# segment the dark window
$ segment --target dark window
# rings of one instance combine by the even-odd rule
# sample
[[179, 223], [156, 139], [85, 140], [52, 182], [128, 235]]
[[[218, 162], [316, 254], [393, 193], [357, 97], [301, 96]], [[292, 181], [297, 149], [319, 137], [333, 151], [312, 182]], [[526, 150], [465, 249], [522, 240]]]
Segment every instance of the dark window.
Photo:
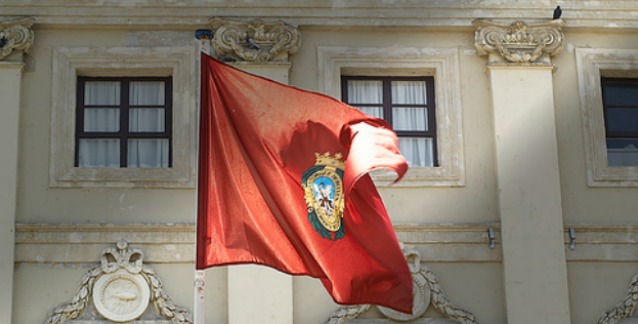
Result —
[[75, 167], [144, 168], [168, 168], [172, 166], [172, 77], [78, 77], [77, 88], [77, 98], [75, 144]]
[[368, 114], [385, 120], [390, 124], [399, 137], [399, 144], [401, 152], [406, 158], [410, 166], [438, 166], [436, 142], [436, 129], [434, 91], [434, 77], [376, 77], [354, 76], [342, 76], [342, 100]]
[[603, 77], [601, 79], [605, 126], [608, 161], [609, 166], [638, 166], [638, 79], [622, 78], [607, 78]]

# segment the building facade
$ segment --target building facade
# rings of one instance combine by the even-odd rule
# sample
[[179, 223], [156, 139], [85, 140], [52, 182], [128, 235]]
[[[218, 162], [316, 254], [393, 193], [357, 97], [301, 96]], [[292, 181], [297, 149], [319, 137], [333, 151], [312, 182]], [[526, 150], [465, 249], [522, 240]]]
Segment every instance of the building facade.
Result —
[[[632, 316], [638, 300], [637, 262], [638, 152], [638, 1], [630, 1], [334, 1], [95, 1], [73, 2], [53, 0], [40, 3], [8, 0], [0, 2], [0, 315], [0, 323], [188, 323], [204, 314], [207, 323], [455, 323], [638, 323]], [[368, 305], [345, 307], [335, 304], [317, 279], [288, 276], [261, 266], [216, 267], [205, 271], [205, 286], [194, 275], [199, 88], [199, 54], [202, 49], [240, 69], [293, 86], [329, 95], [389, 121], [400, 136], [401, 149], [412, 166], [402, 181], [392, 185], [392, 175], [382, 172], [373, 174], [405, 252], [417, 288], [414, 316]], [[196, 291], [205, 295], [205, 309], [194, 314]]]

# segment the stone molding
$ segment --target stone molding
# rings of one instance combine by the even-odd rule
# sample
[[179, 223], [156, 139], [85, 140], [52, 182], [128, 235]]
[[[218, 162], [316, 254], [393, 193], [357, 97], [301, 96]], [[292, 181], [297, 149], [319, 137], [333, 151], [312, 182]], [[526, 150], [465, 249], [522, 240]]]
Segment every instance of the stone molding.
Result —
[[[85, 264], [93, 261], [86, 256], [96, 255], [112, 242], [124, 239], [144, 249], [146, 262], [155, 263], [193, 263], [195, 259], [195, 225], [182, 223], [178, 224], [31, 224], [17, 223], [16, 228], [16, 263], [59, 264]], [[394, 226], [399, 240], [413, 246], [419, 253], [422, 259], [431, 262], [497, 262], [501, 261], [500, 236], [497, 224], [439, 224], [417, 225], [404, 224]], [[496, 234], [495, 249], [488, 248], [487, 227], [494, 227]]]
[[[355, 0], [343, 1], [334, 0], [318, 1], [278, 1], [272, 0], [239, 2], [230, 0], [208, 2], [196, 0], [108, 1], [88, 0], [71, 4], [66, 0], [30, 1], [18, 0], [3, 0], [2, 5], [2, 15], [13, 16], [33, 16], [39, 25], [81, 25], [111, 27], [119, 24], [126, 28], [133, 26], [143, 26], [196, 29], [206, 24], [211, 16], [228, 17], [239, 19], [255, 17], [255, 12], [265, 19], [284, 19], [290, 23], [301, 26], [338, 26], [374, 27], [387, 26], [418, 27], [471, 27], [471, 21], [477, 17], [492, 19], [508, 19], [512, 17], [551, 18], [553, 7], [542, 1], [519, 1], [515, 2], [493, 1], [432, 1], [412, 0], [402, 1], [400, 5], [386, 1]], [[563, 18], [570, 19], [570, 28], [594, 28], [598, 30], [638, 29], [638, 21], [632, 16], [638, 6], [637, 0], [611, 1], [564, 0], [560, 2], [564, 10]]]
[[26, 54], [29, 54], [34, 42], [34, 34], [32, 28], [34, 20], [30, 18], [21, 18], [13, 20], [0, 21], [0, 61], [6, 58], [15, 51], [21, 51]]
[[[425, 320], [435, 320], [422, 318], [428, 309], [430, 305], [440, 314], [445, 318], [452, 320], [452, 322], [438, 319], [441, 324], [456, 322], [466, 324], [479, 324], [475, 317], [472, 313], [452, 304], [444, 293], [439, 283], [438, 279], [430, 269], [425, 265], [421, 263], [421, 255], [417, 250], [410, 246], [404, 244], [403, 251], [406, 258], [411, 272], [414, 285], [414, 289], [413, 294], [414, 298], [413, 313], [409, 314], [401, 313], [384, 307], [367, 305], [345, 306], [338, 309], [332, 314], [326, 324], [362, 323], [357, 318], [365, 313], [372, 307], [376, 308], [388, 319], [383, 322], [389, 323], [398, 322]], [[364, 322], [369, 324], [369, 319], [365, 319]]]
[[114, 322], [128, 322], [142, 317], [151, 302], [160, 316], [175, 323], [188, 324], [193, 324], [191, 313], [187, 308], [176, 306], [164, 289], [161, 281], [152, 268], [144, 265], [144, 254], [141, 249], [131, 248], [126, 240], [121, 240], [116, 243], [116, 247], [105, 248], [100, 255], [100, 265], [93, 268], [86, 273], [74, 297], [64, 304], [54, 308], [50, 313], [44, 324], [60, 324], [83, 317], [91, 299], [98, 312], [104, 319]]
[[[52, 56], [51, 141], [50, 146], [49, 187], [77, 188], [104, 187], [112, 188], [194, 188], [196, 183], [197, 139], [197, 127], [190, 127], [197, 122], [198, 93], [197, 78], [199, 53], [196, 46], [159, 46], [155, 47], [141, 46], [111, 47], [53, 47]], [[172, 111], [173, 131], [173, 166], [169, 168], [91, 168], [74, 166], [76, 105], [76, 84], [78, 75], [86, 76], [171, 76], [173, 81]]]
[[16, 262], [48, 264], [84, 264], [93, 262], [91, 256], [98, 255], [106, 246], [123, 239], [144, 249], [145, 262], [154, 263], [192, 263], [195, 259], [195, 224], [16, 224]]
[[561, 30], [564, 25], [563, 20], [559, 19], [546, 22], [529, 24], [522, 21], [515, 21], [509, 25], [498, 23], [483, 19], [479, 19], [472, 21], [475, 28], [475, 46], [479, 55], [489, 55], [488, 64], [528, 64], [532, 63], [541, 64], [551, 64], [549, 57], [557, 54], [561, 51], [564, 41], [564, 35]]
[[615, 166], [611, 168], [608, 164], [607, 151], [601, 82], [601, 77], [625, 77], [634, 78], [638, 77], [638, 50], [632, 49], [610, 48], [580, 48], [575, 49], [575, 53], [583, 131], [585, 159], [587, 171], [587, 184], [591, 187], [626, 187], [634, 188], [638, 187], [638, 166]]
[[341, 78], [342, 74], [353, 75], [363, 75], [390, 76], [413, 75], [434, 76], [435, 83], [437, 146], [439, 162], [439, 167], [411, 167], [400, 183], [393, 183], [397, 176], [393, 172], [384, 170], [372, 172], [372, 176], [377, 186], [408, 187], [465, 187], [465, 167], [461, 96], [460, 55], [458, 48], [443, 48], [373, 47], [344, 47], [318, 46], [317, 51], [317, 65], [319, 91], [336, 99], [341, 100]]
[[256, 19], [250, 22], [240, 22], [224, 20], [215, 17], [211, 22], [211, 26], [214, 32], [212, 43], [216, 56], [225, 61], [242, 61], [259, 63], [268, 62], [287, 62], [290, 55], [295, 53], [299, 50], [301, 43], [301, 34], [297, 28], [282, 21], [278, 21], [273, 23], [266, 23], [260, 19]]
[[[84, 264], [94, 262], [86, 256], [96, 255], [113, 242], [123, 239], [144, 249], [146, 262], [155, 263], [193, 263], [195, 259], [195, 225], [190, 223], [170, 224], [32, 224], [16, 223], [15, 263], [59, 264]], [[500, 227], [498, 223], [459, 223], [457, 224], [399, 224], [394, 226], [399, 241], [411, 246], [417, 251], [424, 262], [502, 262]], [[566, 258], [571, 262], [601, 261], [606, 262], [638, 262], [638, 255], [635, 251], [638, 240], [638, 224], [616, 225], [594, 224], [566, 224], [564, 231]], [[489, 240], [487, 230], [491, 227], [495, 230], [495, 248], [489, 248]], [[573, 228], [575, 233], [574, 250], [570, 249], [569, 228]]]
[[[636, 246], [638, 243], [638, 224], [622, 224], [618, 225], [596, 224], [565, 224], [564, 238], [566, 244], [565, 248], [567, 261], [574, 262], [600, 261], [607, 262], [638, 262], [638, 254], [636, 254]], [[575, 236], [573, 250], [569, 248], [569, 228], [573, 228]]]

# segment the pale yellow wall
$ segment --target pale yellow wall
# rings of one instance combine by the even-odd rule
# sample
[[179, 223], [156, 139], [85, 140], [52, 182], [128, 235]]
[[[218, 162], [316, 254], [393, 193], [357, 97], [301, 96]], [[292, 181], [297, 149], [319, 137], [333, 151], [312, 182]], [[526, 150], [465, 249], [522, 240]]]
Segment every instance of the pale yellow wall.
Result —
[[[301, 26], [303, 41], [300, 51], [291, 57], [290, 85], [317, 91], [317, 46], [453, 48], [459, 49], [462, 102], [462, 119], [465, 157], [465, 186], [450, 188], [382, 188], [381, 192], [393, 221], [398, 224], [415, 223], [493, 223], [499, 221], [494, 144], [488, 77], [484, 69], [487, 60], [475, 54], [473, 29], [465, 27], [448, 30], [435, 29], [327, 28]], [[23, 90], [20, 121], [18, 191], [16, 221], [20, 223], [159, 223], [195, 221], [195, 189], [57, 189], [48, 187], [51, 125], [51, 84], [52, 48], [58, 46], [120, 46], [135, 45], [130, 33], [131, 28], [68, 28], [43, 26], [35, 28], [36, 40], [23, 77]], [[616, 224], [635, 223], [635, 212], [638, 208], [637, 189], [588, 188], [583, 148], [582, 113], [580, 109], [574, 47], [638, 48], [635, 33], [614, 31], [599, 33], [574, 31], [567, 28], [564, 52], [553, 58], [556, 69], [553, 75], [563, 214], [565, 224], [582, 223]], [[432, 262], [426, 259], [425, 263], [437, 274], [446, 293], [453, 302], [473, 312], [481, 323], [506, 323], [506, 311], [501, 262]], [[70, 299], [85, 271], [96, 264], [98, 255], [88, 254], [84, 265], [21, 263], [15, 268], [14, 323], [40, 323], [52, 307]], [[634, 263], [590, 262], [568, 262], [568, 277], [572, 323], [593, 323], [602, 312], [622, 298], [628, 281], [638, 268]], [[294, 323], [322, 323], [337, 307], [317, 280], [306, 278], [294, 278]], [[191, 308], [193, 268], [190, 264], [149, 264], [157, 270], [168, 291], [178, 304]], [[226, 268], [207, 270], [207, 316], [211, 322], [227, 322]]]
[[25, 93], [20, 142], [20, 178], [17, 221], [30, 223], [35, 222], [67, 223], [76, 222], [138, 223], [195, 222], [195, 190], [147, 190], [98, 188], [94, 189], [70, 189], [48, 188], [49, 178], [52, 90], [51, 82], [52, 48], [60, 46], [101, 47], [126, 46], [129, 34], [125, 29], [90, 30], [90, 32], [74, 29], [40, 29], [36, 31], [38, 41], [34, 45], [32, 57], [29, 61], [28, 73], [24, 76], [24, 87], [29, 90]]
[[636, 216], [635, 212], [638, 208], [638, 200], [634, 198], [638, 193], [638, 188], [590, 188], [587, 184], [587, 174], [585, 162], [582, 115], [578, 92], [578, 79], [576, 67], [574, 48], [582, 47], [591, 48], [626, 49], [638, 49], [638, 42], [636, 38], [636, 33], [628, 32], [611, 33], [573, 32], [567, 31], [564, 52], [556, 57], [554, 64], [559, 68], [554, 74], [556, 116], [560, 163], [564, 218], [566, 224], [573, 223], [604, 223], [617, 224], [636, 223]]
[[484, 72], [484, 60], [475, 54], [473, 42], [473, 32], [469, 30], [457, 32], [447, 32], [428, 30], [409, 31], [404, 29], [376, 29], [346, 28], [322, 30], [318, 28], [302, 28], [303, 38], [303, 45], [299, 53], [292, 57], [291, 84], [313, 90], [317, 89], [316, 53], [319, 46], [373, 47], [384, 48], [457, 48], [460, 52], [460, 68], [463, 111], [463, 131], [465, 146], [461, 149], [465, 150], [466, 186], [450, 188], [414, 188], [410, 189], [384, 188], [380, 190], [394, 223], [498, 222], [494, 161], [494, 151], [491, 115], [490, 116], [487, 76]]
[[619, 302], [624, 298], [631, 279], [638, 271], [638, 265], [634, 262], [568, 262], [568, 280], [571, 292], [570, 299], [570, 307], [576, 311], [572, 312], [572, 323], [576, 324], [581, 323], [596, 323], [596, 321], [601, 315]]

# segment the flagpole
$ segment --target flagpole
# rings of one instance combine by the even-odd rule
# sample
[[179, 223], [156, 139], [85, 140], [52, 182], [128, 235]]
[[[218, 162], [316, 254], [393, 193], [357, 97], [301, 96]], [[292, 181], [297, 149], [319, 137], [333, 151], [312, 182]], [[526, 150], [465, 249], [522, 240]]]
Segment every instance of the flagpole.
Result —
[[194, 304], [193, 311], [194, 315], [193, 319], [195, 324], [205, 324], [205, 270], [195, 270], [194, 293]]
[[[194, 292], [193, 315], [194, 324], [205, 324], [205, 271], [196, 269], [194, 273]], [[201, 29], [195, 32], [195, 38], [197, 39], [199, 50], [197, 60], [199, 60], [199, 53], [203, 52], [210, 55], [211, 51], [211, 47], [212, 31]], [[199, 72], [197, 76], [198, 92], [197, 98], [198, 106], [201, 107], [200, 96], [201, 87], [200, 83], [201, 79], [201, 69], [197, 68]], [[197, 123], [199, 126], [199, 117]]]

